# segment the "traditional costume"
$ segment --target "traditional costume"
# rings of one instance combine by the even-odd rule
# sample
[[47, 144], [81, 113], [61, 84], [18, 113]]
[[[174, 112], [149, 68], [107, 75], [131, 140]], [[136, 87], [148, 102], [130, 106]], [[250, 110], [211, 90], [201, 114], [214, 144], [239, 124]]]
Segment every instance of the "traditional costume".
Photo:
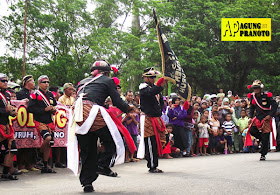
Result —
[[[147, 167], [149, 168], [149, 172], [154, 173], [158, 173], [163, 171], [157, 169], [158, 165], [158, 159], [163, 153], [163, 148], [166, 144], [166, 136], [167, 132], [163, 121], [161, 117], [162, 110], [164, 106], [163, 97], [160, 91], [163, 91], [163, 87], [161, 85], [164, 80], [162, 77], [157, 83], [157, 85], [145, 83], [141, 83], [139, 87], [140, 95], [140, 106], [142, 113], [140, 117], [140, 128], [141, 138], [139, 147], [137, 155], [138, 158], [144, 158], [144, 153], [147, 161]], [[149, 68], [144, 70], [143, 77], [154, 77], [161, 74], [153, 68]]]
[[[261, 155], [260, 161], [261, 160], [265, 160], [265, 155], [267, 154], [269, 145], [269, 137], [271, 132], [271, 144], [272, 146], [276, 146], [276, 131], [277, 130], [273, 131], [273, 120], [275, 124], [275, 121], [273, 117], [274, 117], [276, 113], [277, 109], [277, 103], [273, 100], [271, 91], [267, 93], [261, 92], [260, 94], [250, 93], [249, 92], [248, 97], [250, 101], [249, 116], [252, 120], [252, 122], [249, 127], [248, 133], [247, 133], [245, 142], [245, 146], [249, 146], [253, 145], [250, 134], [258, 139], [262, 142], [262, 147], [260, 151]], [[265, 86], [259, 80], [255, 80], [252, 85], [248, 86], [248, 88], [259, 88], [261, 89]], [[271, 118], [268, 120], [264, 119], [269, 115]]]
[[[54, 143], [54, 135], [53, 131], [55, 130], [55, 125], [53, 119], [53, 115], [56, 112], [55, 107], [57, 104], [52, 92], [48, 91], [48, 90], [45, 92], [40, 88], [30, 95], [30, 99], [28, 103], [27, 110], [28, 112], [33, 113], [35, 126], [42, 139], [45, 140], [51, 135], [50, 144], [51, 147]], [[44, 160], [44, 168], [40, 171], [43, 173], [54, 173], [56, 172], [52, 170], [48, 168], [47, 167], [47, 162], [48, 161]], [[48, 82], [49, 78], [45, 75], [43, 75], [38, 78], [39, 83], [43, 82], [43, 80], [48, 80], [44, 82]], [[53, 106], [53, 109], [49, 111], [44, 110], [49, 106]]]
[[[7, 93], [6, 89], [2, 88], [1, 87], [0, 96], [0, 149], [2, 148], [2, 144], [5, 148], [5, 157], [6, 159], [6, 155], [12, 153], [13, 155], [16, 154], [17, 150], [16, 145], [14, 138], [14, 131], [12, 127], [9, 122], [9, 116], [16, 116], [16, 110], [14, 109], [7, 111], [6, 107], [10, 105], [10, 97], [9, 93]], [[3, 175], [0, 177], [7, 179], [15, 180], [18, 178], [14, 176], [13, 176], [8, 173], [11, 165], [4, 164], [3, 171]], [[6, 74], [0, 73], [0, 82], [5, 83], [3, 82], [8, 82]]]
[[[17, 158], [18, 167], [21, 169], [23, 165], [25, 168], [25, 170], [21, 170], [27, 172], [28, 170], [26, 169], [36, 170], [40, 170], [33, 167], [31, 166], [36, 163], [37, 154], [35, 148], [20, 148], [22, 149], [18, 149]], [[26, 85], [27, 82], [33, 81], [33, 76], [31, 75], [26, 75], [22, 80], [22, 88], [17, 93], [16, 91], [16, 96], [17, 100], [23, 100], [25, 99], [30, 100], [31, 90], [27, 89], [25, 85]]]
[[[77, 140], [80, 147], [80, 154], [82, 162], [82, 167], [80, 175], [80, 180], [85, 192], [89, 192], [93, 191], [92, 183], [96, 180], [99, 174], [116, 177], [117, 173], [113, 172], [110, 168], [117, 164], [123, 163], [125, 150], [123, 140], [119, 132], [120, 130], [131, 152], [133, 152], [137, 150], [129, 133], [113, 113], [110, 113], [107, 109], [103, 107], [107, 97], [110, 96], [114, 105], [124, 112], [128, 112], [130, 107], [121, 99], [116, 87], [115, 80], [104, 75], [109, 72], [111, 68], [108, 62], [100, 60], [95, 62], [91, 68], [92, 76], [85, 79], [80, 82], [78, 88], [78, 98], [74, 104], [73, 110], [74, 111], [69, 124], [67, 154], [68, 164], [68, 168], [72, 169], [76, 175], [78, 171], [78, 163], [79, 159], [78, 155]], [[105, 150], [97, 155], [97, 141], [99, 137], [100, 141]]]

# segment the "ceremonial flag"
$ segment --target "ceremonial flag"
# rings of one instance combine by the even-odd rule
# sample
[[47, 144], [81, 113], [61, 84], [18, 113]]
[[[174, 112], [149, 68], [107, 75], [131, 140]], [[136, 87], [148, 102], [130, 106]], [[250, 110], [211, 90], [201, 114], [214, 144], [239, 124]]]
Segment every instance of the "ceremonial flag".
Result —
[[191, 88], [189, 84], [187, 83], [186, 76], [175, 54], [171, 48], [170, 47], [167, 39], [165, 35], [161, 30], [159, 24], [155, 11], [153, 10], [154, 17], [156, 25], [157, 32], [162, 62], [162, 69], [164, 76], [165, 79], [175, 84], [178, 90], [178, 93], [183, 100], [190, 100], [191, 96]]

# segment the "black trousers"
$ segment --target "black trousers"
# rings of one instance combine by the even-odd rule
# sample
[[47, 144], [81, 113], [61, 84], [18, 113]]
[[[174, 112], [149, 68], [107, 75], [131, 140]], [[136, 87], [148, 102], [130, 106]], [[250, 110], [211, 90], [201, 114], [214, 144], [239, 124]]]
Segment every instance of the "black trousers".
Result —
[[187, 130], [185, 127], [181, 126], [174, 125], [173, 131], [174, 139], [174, 145], [180, 149], [182, 151], [186, 149], [187, 149], [188, 145], [188, 141]]
[[158, 160], [159, 156], [158, 151], [157, 144], [155, 136], [156, 135], [144, 138], [145, 146], [145, 158], [147, 161], [147, 167], [151, 169], [152, 168], [157, 168], [158, 164]]
[[[113, 167], [114, 165], [114, 158], [116, 154], [116, 147], [112, 137], [107, 126], [104, 127], [94, 132], [90, 132], [84, 135], [77, 135], [78, 142], [80, 147], [80, 154], [82, 162], [82, 167], [80, 175], [80, 181], [83, 186], [89, 184], [90, 184], [97, 179], [98, 175], [97, 173], [96, 175], [97, 168], [98, 166], [107, 168], [108, 167]], [[99, 137], [101, 143], [104, 148], [104, 152], [97, 154], [97, 141]]]
[[250, 134], [258, 139], [262, 142], [262, 146], [260, 151], [261, 155], [265, 156], [268, 152], [269, 142], [269, 137], [270, 133], [264, 133], [260, 132], [256, 126], [252, 126], [250, 129]]

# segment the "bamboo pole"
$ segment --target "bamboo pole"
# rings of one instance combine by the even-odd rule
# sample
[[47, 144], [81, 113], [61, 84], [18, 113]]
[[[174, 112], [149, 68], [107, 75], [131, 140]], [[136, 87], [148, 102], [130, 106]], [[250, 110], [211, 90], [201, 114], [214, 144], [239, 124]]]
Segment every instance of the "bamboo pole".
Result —
[[26, 54], [26, 29], [27, 13], [27, 0], [25, 0], [25, 10], [24, 25], [24, 44], [23, 59], [23, 63], [22, 72], [22, 76], [24, 77], [26, 73], [25, 74], [25, 70]]

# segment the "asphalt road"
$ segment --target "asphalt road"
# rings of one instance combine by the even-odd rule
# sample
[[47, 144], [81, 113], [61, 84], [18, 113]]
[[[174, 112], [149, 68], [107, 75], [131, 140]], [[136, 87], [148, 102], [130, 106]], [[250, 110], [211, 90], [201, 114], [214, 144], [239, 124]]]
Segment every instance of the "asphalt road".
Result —
[[[280, 152], [276, 153], [268, 153], [266, 161], [259, 161], [259, 154], [242, 154], [220, 155], [187, 158], [171, 159], [160, 159], [159, 168], [165, 171], [163, 174], [152, 174], [148, 173], [145, 160], [137, 162], [120, 165], [113, 168], [113, 170], [118, 172], [119, 178], [113, 178], [100, 176], [94, 184], [95, 194], [181, 194], [243, 194], [280, 194], [280, 186], [279, 182], [280, 172]], [[19, 176], [19, 181], [0, 181], [0, 195], [12, 194], [14, 195], [23, 194], [84, 194], [78, 179], [69, 169], [56, 169], [57, 174], [42, 174], [38, 172], [32, 172]]]

